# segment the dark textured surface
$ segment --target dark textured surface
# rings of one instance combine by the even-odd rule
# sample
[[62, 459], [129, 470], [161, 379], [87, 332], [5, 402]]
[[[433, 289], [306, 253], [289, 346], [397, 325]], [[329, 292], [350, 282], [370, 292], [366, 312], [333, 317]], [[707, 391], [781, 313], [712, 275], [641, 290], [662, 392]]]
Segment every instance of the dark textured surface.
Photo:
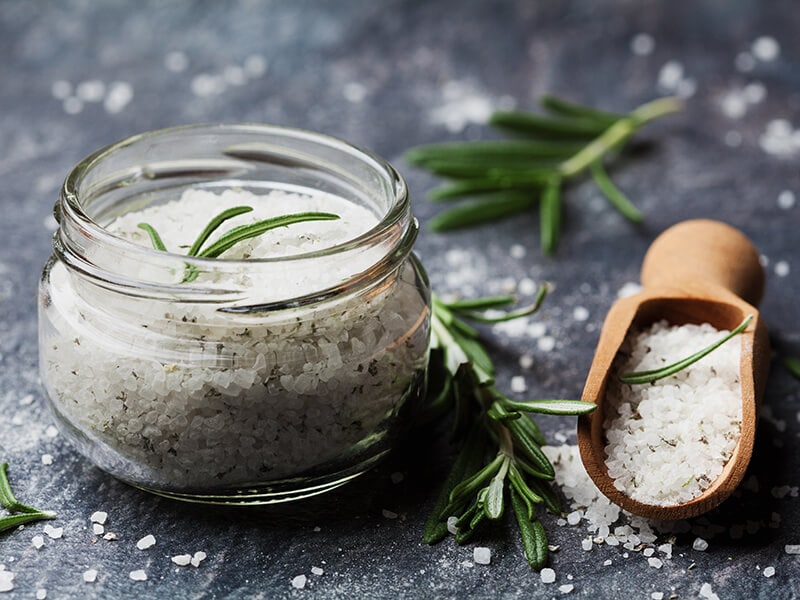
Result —
[[[562, 546], [551, 560], [558, 582], [546, 586], [525, 564], [515, 532], [502, 530], [479, 541], [493, 550], [492, 565], [467, 567], [473, 547], [458, 548], [450, 540], [430, 548], [420, 543], [422, 525], [447, 459], [445, 443], [419, 442], [343, 492], [304, 510], [222, 510], [173, 503], [130, 488], [92, 467], [60, 438], [45, 434], [51, 423], [38, 382], [35, 291], [39, 273], [50, 251], [49, 215], [62, 177], [87, 153], [127, 135], [165, 126], [202, 121], [255, 121], [302, 127], [340, 136], [385, 156], [405, 174], [415, 198], [415, 212], [423, 221], [435, 212], [423, 194], [435, 181], [401, 161], [402, 151], [419, 143], [482, 136], [488, 132], [472, 122], [448, 132], [441, 118], [464, 115], [464, 98], [479, 108], [512, 102], [527, 108], [545, 90], [619, 111], [659, 95], [658, 72], [668, 60], [679, 60], [698, 87], [683, 114], [651, 126], [642, 138], [657, 141], [645, 155], [620, 163], [615, 177], [648, 216], [643, 227], [631, 227], [602, 202], [590, 184], [574, 185], [568, 193], [564, 239], [556, 258], [540, 258], [534, 215], [452, 235], [423, 234], [417, 248], [437, 289], [468, 294], [501, 290], [527, 278], [552, 281], [556, 289], [541, 317], [556, 347], [544, 352], [531, 337], [496, 336], [500, 386], [507, 390], [512, 375], [525, 375], [529, 396], [578, 397], [605, 312], [624, 283], [637, 280], [641, 256], [658, 231], [688, 217], [718, 217], [744, 230], [768, 259], [768, 291], [762, 306], [777, 355], [800, 354], [800, 328], [797, 317], [800, 205], [781, 209], [776, 200], [782, 189], [800, 191], [797, 156], [782, 159], [766, 154], [757, 142], [771, 118], [800, 119], [800, 17], [793, 2], [727, 1], [428, 2], [405, 0], [185, 2], [42, 2], [0, 1], [0, 454], [10, 462], [12, 479], [22, 500], [56, 511], [65, 535], [36, 551], [30, 542], [43, 525], [0, 536], [0, 564], [17, 575], [10, 597], [33, 598], [37, 588], [47, 588], [48, 598], [353, 597], [557, 597], [560, 584], [574, 584], [570, 597], [696, 597], [706, 581], [721, 598], [800, 598], [800, 558], [784, 554], [784, 544], [800, 544], [800, 498], [770, 494], [775, 486], [800, 485], [800, 384], [774, 361], [752, 471], [760, 484], [708, 517], [724, 529], [704, 554], [691, 550], [691, 537], [678, 539], [673, 558], [657, 571], [636, 553], [625, 559], [620, 548], [580, 549], [585, 527], [556, 527], [553, 516], [543, 518], [553, 543]], [[71, 115], [50, 89], [55, 81], [94, 81], [130, 83], [134, 98], [117, 113], [87, 101]], [[725, 94], [752, 81], [764, 82], [768, 96], [736, 121], [720, 109]], [[780, 57], [742, 74], [733, 62], [760, 35], [772, 35], [780, 44]], [[267, 72], [203, 96], [202, 84], [227, 72], [231, 82], [251, 54], [267, 59]], [[117, 542], [93, 539], [88, 517], [96, 510], [107, 510]], [[648, 57], [631, 54], [629, 41], [639, 31], [653, 34], [657, 46]], [[209, 555], [199, 568], [175, 568], [168, 557], [201, 549]], [[542, 419], [550, 439], [559, 434], [575, 444], [572, 420]], [[169, 52], [182, 52], [189, 64], [179, 73], [164, 66]], [[135, 542], [151, 532], [158, 544], [145, 552], [136, 549]], [[730, 130], [742, 133], [742, 145], [731, 148], [722, 141]], [[302, 573], [310, 577], [305, 590], [293, 590], [290, 579]], [[80, 574], [90, 567], [99, 571], [97, 583], [84, 584]], [[148, 582], [130, 581], [129, 570], [147, 569]], [[528, 249], [523, 259], [509, 256], [513, 243]], [[774, 265], [787, 261], [789, 276], [776, 276]], [[526, 352], [534, 366], [523, 371], [517, 361]], [[729, 536], [732, 524], [757, 533]], [[575, 320], [574, 308], [587, 308], [589, 320]], [[780, 527], [768, 528], [774, 512], [780, 514]], [[394, 471], [406, 475], [400, 484], [390, 482]], [[400, 514], [397, 520], [382, 516], [383, 508]], [[761, 573], [769, 564], [777, 569], [774, 578]], [[52, 454], [53, 465], [42, 465], [41, 454]], [[311, 566], [323, 567], [324, 576], [311, 575]]]

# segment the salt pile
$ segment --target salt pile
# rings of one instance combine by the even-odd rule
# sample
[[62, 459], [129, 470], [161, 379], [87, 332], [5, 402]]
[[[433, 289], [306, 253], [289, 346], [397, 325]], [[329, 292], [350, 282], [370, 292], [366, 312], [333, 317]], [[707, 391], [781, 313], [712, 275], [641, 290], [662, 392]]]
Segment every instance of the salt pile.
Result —
[[[129, 312], [117, 306], [123, 300], [114, 295], [112, 309], [124, 313], [124, 319], [96, 308], [108, 302], [108, 294], [79, 283], [57, 262], [51, 274], [53, 305], [61, 308], [48, 314], [54, 324], [41, 344], [41, 359], [49, 371], [48, 392], [64, 417], [102, 444], [91, 452], [101, 466], [128, 480], [163, 489], [186, 489], [269, 481], [298, 474], [341, 457], [366, 439], [376, 444], [385, 433], [385, 423], [396, 414], [425, 368], [427, 340], [423, 301], [416, 287], [414, 270], [405, 263], [394, 282], [366, 294], [356, 294], [295, 309], [251, 314], [220, 313], [216, 305], [197, 302], [130, 300]], [[243, 258], [287, 256], [321, 250], [356, 238], [375, 224], [377, 217], [350, 201], [325, 195], [323, 199], [277, 191], [261, 197], [236, 189], [219, 195], [201, 190], [188, 190], [181, 199], [121, 216], [105, 228], [140, 244], [149, 245], [146, 234], [136, 226], [145, 220], [157, 228], [169, 250], [182, 253], [212, 216], [237, 204], [254, 206], [253, 212], [231, 221], [230, 227], [280, 214], [319, 210], [341, 214], [341, 219], [277, 229], [234, 247], [221, 258]], [[298, 284], [288, 264], [285, 278], [256, 282], [243, 270], [234, 282], [257, 299], [262, 292], [292, 298]], [[316, 278], [342, 281], [354, 267], [348, 260], [316, 274]], [[203, 272], [196, 281], [214, 277]], [[308, 288], [317, 280], [299, 282]]]
[[[606, 401], [608, 410], [604, 424], [606, 439], [606, 464], [617, 489], [637, 500], [656, 505], [673, 505], [688, 501], [700, 495], [720, 474], [735, 448], [740, 436], [742, 413], [739, 368], [740, 343], [733, 340], [723, 345], [703, 359], [678, 373], [650, 384], [626, 385], [612, 375], [609, 379]], [[613, 372], [618, 373], [656, 369], [672, 363], [717, 341], [724, 333], [707, 324], [671, 326], [662, 321], [626, 340], [615, 362]]]

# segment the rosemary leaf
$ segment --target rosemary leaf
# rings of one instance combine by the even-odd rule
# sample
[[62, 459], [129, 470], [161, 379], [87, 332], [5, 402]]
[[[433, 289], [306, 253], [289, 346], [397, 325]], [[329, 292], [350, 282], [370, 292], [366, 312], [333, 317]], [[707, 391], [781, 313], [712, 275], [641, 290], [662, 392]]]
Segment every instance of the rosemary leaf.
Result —
[[[453, 488], [448, 499], [451, 505], [466, 497], [475, 493], [497, 470], [503, 462], [503, 456], [498, 454], [495, 458], [476, 473], [469, 477]], [[445, 512], [451, 513], [446, 508]]]
[[684, 369], [698, 361], [718, 348], [726, 342], [746, 329], [754, 316], [749, 314], [738, 326], [719, 340], [711, 344], [705, 348], [685, 358], [658, 369], [631, 372], [620, 375], [620, 381], [627, 384], [645, 384], [654, 382], [672, 375]]
[[506, 422], [506, 426], [514, 437], [515, 445], [533, 464], [536, 469], [550, 476], [554, 476], [554, 470], [552, 465], [542, 451], [540, 447], [520, 424], [520, 420], [512, 420]]
[[572, 155], [581, 148], [581, 144], [552, 141], [504, 140], [500, 141], [477, 141], [468, 143], [458, 142], [431, 144], [414, 148], [405, 153], [405, 158], [409, 163], [426, 167], [430, 162], [445, 161], [472, 161], [485, 163], [503, 161], [504, 165], [511, 161], [527, 161], [539, 159], [547, 159], [566, 158]]
[[524, 551], [528, 563], [532, 569], [538, 569], [546, 564], [548, 555], [548, 548], [546, 535], [542, 526], [538, 520], [531, 520], [526, 512], [524, 504], [513, 489], [511, 495], [511, 501], [520, 532]]
[[533, 303], [529, 305], [513, 311], [506, 312], [500, 315], [494, 316], [490, 316], [476, 312], [470, 311], [463, 311], [464, 316], [475, 322], [485, 323], [490, 324], [504, 322], [531, 315], [538, 311], [549, 291], [548, 285], [541, 286]]
[[0, 504], [9, 511], [12, 512], [35, 514], [42, 513], [39, 509], [31, 507], [20, 502], [16, 498], [11, 488], [7, 473], [8, 467], [8, 462], [3, 462], [0, 466]]
[[783, 360], [784, 365], [794, 377], [800, 379], [800, 359], [793, 357], [788, 357]]
[[514, 303], [515, 299], [511, 296], [493, 296], [474, 299], [465, 299], [448, 302], [440, 302], [443, 306], [452, 311], [460, 311], [464, 310], [469, 311], [493, 309], [505, 307]]
[[38, 511], [36, 512], [26, 512], [0, 517], [0, 533], [13, 529], [23, 524], [34, 521], [41, 520], [47, 520], [55, 518], [55, 514]]
[[600, 158], [592, 163], [590, 168], [593, 179], [598, 188], [614, 207], [626, 218], [633, 222], [638, 223], [643, 221], [643, 215], [613, 182], [608, 175]]
[[147, 232], [150, 238], [151, 243], [154, 249], [161, 251], [167, 251], [162, 239], [154, 227], [147, 223], [139, 223], [137, 227]]
[[208, 223], [187, 252], [187, 256], [197, 256], [202, 246], [207, 240], [213, 232], [217, 230], [224, 222], [232, 218], [245, 213], [252, 212], [254, 208], [247, 206], [239, 206], [228, 209], [222, 212], [216, 216]]
[[598, 123], [597, 119], [551, 117], [525, 111], [498, 111], [491, 116], [489, 123], [494, 126], [517, 134], [531, 136], [546, 136], [564, 138], [591, 138], [600, 134], [608, 127], [607, 123]]
[[272, 229], [297, 223], [310, 221], [333, 220], [339, 219], [339, 215], [321, 212], [304, 212], [284, 215], [233, 228], [227, 232], [214, 243], [198, 254], [199, 257], [208, 258], [215, 258], [239, 242], [256, 237]]
[[534, 195], [524, 195], [517, 193], [507, 193], [495, 194], [474, 199], [440, 213], [429, 221], [429, 227], [434, 231], [448, 231], [499, 219], [518, 212], [532, 205], [536, 200]]
[[508, 400], [504, 403], [506, 409], [514, 410], [518, 411], [552, 415], [577, 415], [586, 414], [595, 410], [596, 406], [593, 402], [587, 402], [578, 400], [548, 399], [537, 400], [519, 401]]
[[597, 122], [603, 124], [607, 127], [619, 120], [625, 117], [625, 115], [601, 110], [567, 101], [552, 95], [546, 94], [539, 99], [539, 104], [544, 108], [556, 114], [566, 117], [577, 117]]
[[561, 514], [561, 502], [550, 484], [539, 479], [535, 478], [528, 481], [531, 488], [536, 494], [542, 498], [547, 509], [554, 514]]
[[508, 470], [510, 459], [506, 458], [497, 474], [493, 477], [489, 486], [484, 511], [487, 517], [491, 520], [497, 520], [502, 517], [504, 510], [504, 496], [505, 480]]
[[554, 253], [558, 243], [560, 228], [561, 198], [560, 194], [561, 190], [561, 181], [557, 178], [552, 178], [543, 191], [540, 203], [540, 243], [542, 251], [545, 255]]

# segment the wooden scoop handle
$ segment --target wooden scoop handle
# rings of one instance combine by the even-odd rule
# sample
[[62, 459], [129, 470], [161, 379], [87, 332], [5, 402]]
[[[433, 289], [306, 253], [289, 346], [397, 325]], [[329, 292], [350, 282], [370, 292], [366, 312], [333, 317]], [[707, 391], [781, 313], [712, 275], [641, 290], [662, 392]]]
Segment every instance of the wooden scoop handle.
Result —
[[693, 284], [709, 284], [726, 288], [756, 308], [763, 296], [765, 281], [764, 270], [760, 263], [759, 254], [749, 239], [738, 230], [724, 223], [711, 220], [690, 220], [675, 225], [666, 230], [653, 242], [644, 258], [641, 274], [642, 284], [647, 288], [674, 288], [685, 289]]

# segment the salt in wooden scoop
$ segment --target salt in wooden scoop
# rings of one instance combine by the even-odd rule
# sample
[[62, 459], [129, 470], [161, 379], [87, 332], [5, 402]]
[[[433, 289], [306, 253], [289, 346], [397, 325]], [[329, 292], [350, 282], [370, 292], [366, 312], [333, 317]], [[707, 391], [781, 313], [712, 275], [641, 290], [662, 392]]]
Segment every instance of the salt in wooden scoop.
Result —
[[[743, 234], [731, 226], [713, 220], [693, 220], [680, 223], [668, 229], [654, 241], [644, 258], [641, 275], [643, 290], [636, 295], [618, 300], [611, 308], [606, 318], [581, 399], [595, 403], [598, 409], [578, 419], [578, 443], [585, 468], [602, 493], [622, 508], [634, 514], [657, 520], [675, 520], [693, 517], [712, 509], [728, 497], [742, 480], [751, 457], [756, 427], [758, 406], [763, 395], [769, 366], [769, 341], [766, 327], [756, 308], [763, 294], [765, 278], [757, 250]], [[742, 420], [739, 442], [721, 474], [701, 495], [685, 503], [663, 506], [645, 503], [633, 499], [615, 487], [605, 464], [604, 398], [614, 359], [629, 330], [639, 330], [663, 319], [672, 325], [709, 323], [718, 330], [732, 330], [749, 315], [753, 317], [746, 329], [727, 343], [741, 342], [740, 369]]]

